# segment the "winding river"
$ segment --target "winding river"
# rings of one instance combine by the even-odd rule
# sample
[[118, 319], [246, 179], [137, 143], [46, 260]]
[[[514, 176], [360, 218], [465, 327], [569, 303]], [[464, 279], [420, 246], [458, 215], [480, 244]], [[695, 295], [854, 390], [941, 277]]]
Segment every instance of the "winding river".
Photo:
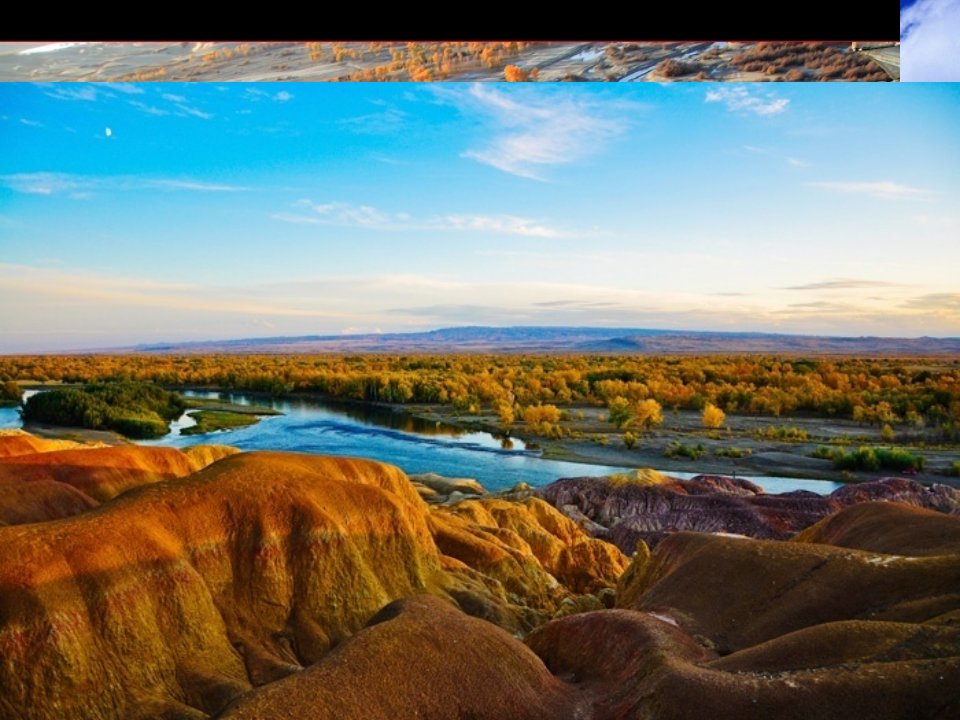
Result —
[[[538, 487], [561, 477], [596, 476], [624, 472], [625, 468], [545, 459], [518, 439], [505, 440], [484, 432], [470, 432], [437, 422], [427, 421], [383, 408], [352, 404], [336, 404], [313, 399], [290, 399], [270, 401], [237, 393], [185, 392], [189, 396], [225, 400], [233, 403], [267, 405], [285, 414], [264, 417], [255, 425], [221, 432], [198, 435], [180, 435], [179, 430], [194, 424], [187, 415], [174, 423], [170, 434], [149, 444], [183, 447], [204, 443], [228, 444], [244, 450], [281, 450], [372, 458], [397, 465], [408, 473], [435, 472], [446, 476], [475, 478], [491, 491], [508, 488], [522, 481]], [[749, 476], [770, 493], [801, 489], [827, 494], [841, 485], [832, 482], [768, 476]], [[17, 408], [0, 408], [0, 427], [14, 428], [22, 426]], [[691, 477], [697, 473], [670, 472], [675, 477]]]

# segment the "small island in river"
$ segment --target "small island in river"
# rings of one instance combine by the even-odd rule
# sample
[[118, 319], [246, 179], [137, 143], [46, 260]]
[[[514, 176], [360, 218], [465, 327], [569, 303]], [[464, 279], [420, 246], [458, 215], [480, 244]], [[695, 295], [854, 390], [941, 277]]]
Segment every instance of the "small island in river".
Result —
[[62, 428], [82, 428], [93, 431], [108, 431], [130, 439], [150, 439], [162, 437], [171, 431], [170, 423], [186, 415], [196, 423], [180, 429], [181, 434], [190, 435], [236, 428], [256, 424], [261, 416], [282, 414], [270, 408], [183, 397], [179, 394], [149, 383], [129, 382], [103, 382], [47, 390], [35, 394], [24, 401], [22, 413], [25, 426], [51, 426], [54, 435]]

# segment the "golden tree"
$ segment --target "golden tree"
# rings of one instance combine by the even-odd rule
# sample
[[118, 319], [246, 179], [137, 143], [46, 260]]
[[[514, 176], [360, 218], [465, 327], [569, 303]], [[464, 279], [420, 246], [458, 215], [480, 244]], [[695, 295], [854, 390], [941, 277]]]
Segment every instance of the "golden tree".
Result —
[[717, 429], [721, 427], [725, 420], [725, 413], [718, 407], [708, 402], [702, 413], [702, 423], [706, 428]]
[[648, 399], [638, 402], [634, 407], [634, 423], [646, 431], [663, 423], [662, 407], [659, 402], [653, 399]]
[[507, 82], [523, 82], [529, 80], [528, 72], [513, 64], [509, 64], [504, 69], [504, 77]]

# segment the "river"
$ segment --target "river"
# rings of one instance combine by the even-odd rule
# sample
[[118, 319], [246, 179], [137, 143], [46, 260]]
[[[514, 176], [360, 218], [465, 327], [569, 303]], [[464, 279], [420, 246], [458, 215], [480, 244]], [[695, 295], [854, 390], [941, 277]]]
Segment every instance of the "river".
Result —
[[[200, 435], [180, 435], [179, 430], [194, 423], [186, 415], [172, 425], [172, 433], [161, 439], [142, 443], [179, 447], [205, 443], [227, 444], [245, 450], [281, 450], [372, 458], [399, 466], [408, 473], [435, 472], [446, 476], [475, 478], [490, 490], [506, 489], [522, 481], [534, 486], [543, 485], [562, 477], [595, 476], [624, 472], [626, 468], [545, 459], [518, 439], [505, 440], [485, 432], [469, 432], [443, 423], [428, 421], [379, 407], [356, 404], [331, 403], [313, 399], [264, 400], [237, 393], [185, 392], [189, 396], [225, 400], [233, 403], [266, 405], [280, 411], [283, 415], [263, 417], [258, 424], [232, 430]], [[825, 494], [842, 486], [835, 482], [768, 476], [743, 476], [773, 493], [802, 489]], [[0, 427], [22, 427], [17, 408], [0, 408]], [[672, 476], [688, 478], [697, 473], [670, 472]]]

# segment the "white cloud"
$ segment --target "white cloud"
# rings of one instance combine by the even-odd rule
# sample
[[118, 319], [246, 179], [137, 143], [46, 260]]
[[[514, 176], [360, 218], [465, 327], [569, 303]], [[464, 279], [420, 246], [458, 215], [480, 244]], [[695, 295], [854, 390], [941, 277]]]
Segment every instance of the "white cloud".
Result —
[[45, 85], [48, 90], [47, 95], [52, 98], [62, 100], [71, 100], [94, 101], [103, 94], [97, 85], [89, 84], [58, 83]]
[[59, 173], [38, 172], [34, 173], [20, 173], [0, 176], [0, 184], [17, 192], [28, 194], [51, 195], [69, 192], [80, 189], [78, 182], [69, 175]]
[[181, 103], [177, 103], [175, 107], [177, 111], [175, 114], [182, 116], [191, 116], [206, 120], [212, 119], [214, 116], [212, 113], [206, 112], [192, 106]]
[[19, 122], [25, 126], [34, 127], [44, 127], [44, 124], [40, 122], [26, 118], [20, 118]]
[[314, 214], [276, 213], [271, 216], [275, 220], [295, 224], [332, 225], [358, 227], [380, 230], [465, 231], [484, 232], [494, 234], [542, 238], [566, 237], [570, 234], [532, 219], [510, 215], [472, 215], [452, 214], [417, 220], [405, 212], [391, 213], [385, 212], [371, 206], [340, 202], [316, 203], [309, 200], [300, 200], [294, 205], [310, 210]]
[[399, 109], [390, 107], [385, 110], [340, 120], [340, 124], [359, 134], [368, 134], [373, 135], [397, 133], [406, 122], [407, 113]]
[[868, 279], [848, 278], [835, 278], [826, 280], [797, 285], [789, 286], [782, 288], [788, 290], [808, 291], [811, 290], [837, 290], [860, 289], [878, 287], [898, 287], [903, 284]]
[[960, 0], [918, 0], [915, 4], [901, 11], [900, 22], [902, 65], [902, 81], [960, 81], [960, 51], [957, 44], [960, 37]]
[[610, 110], [615, 107], [623, 110], [624, 104], [606, 106], [568, 92], [533, 95], [522, 88], [512, 88], [508, 91], [487, 85], [474, 84], [466, 92], [443, 89], [435, 89], [439, 97], [450, 100], [466, 113], [484, 120], [492, 126], [494, 136], [483, 147], [467, 150], [463, 156], [517, 176], [542, 180], [541, 172], [548, 167], [572, 163], [599, 151], [610, 138], [623, 130], [625, 123], [623, 119], [612, 116]]
[[200, 192], [232, 192], [243, 191], [248, 188], [226, 184], [206, 182], [187, 179], [153, 178], [141, 178], [129, 176], [114, 176], [94, 177], [52, 172], [35, 172], [0, 175], [0, 184], [19, 193], [41, 195], [68, 195], [76, 199], [85, 199], [91, 197], [94, 191], [122, 191], [150, 189], [195, 191]]
[[169, 111], [140, 101], [133, 100], [129, 102], [131, 106], [145, 113], [158, 116], [165, 116], [170, 114]]
[[212, 119], [214, 115], [189, 104], [188, 99], [180, 94], [162, 93], [159, 98], [163, 101], [159, 104], [153, 104], [139, 100], [129, 100], [127, 104], [148, 115], [159, 116], [195, 117], [206, 120]]
[[[116, 101], [121, 100], [114, 92], [115, 90], [127, 96], [140, 95], [157, 99], [155, 94], [148, 95], [143, 87], [128, 83], [48, 83], [40, 85], [49, 97], [61, 100], [95, 101], [104, 98]], [[212, 119], [214, 115], [192, 104], [185, 95], [163, 92], [158, 97], [164, 102], [157, 104], [151, 104], [142, 100], [126, 99], [122, 100], [144, 113], [158, 116], [171, 115], [182, 117], [194, 117], [206, 120]], [[277, 95], [289, 94], [282, 92]]]
[[373, 207], [342, 202], [317, 203], [307, 200], [303, 200], [296, 202], [297, 206], [308, 208], [317, 214], [317, 222], [321, 224], [332, 224], [352, 226], [375, 227], [387, 227], [392, 225], [392, 218]]
[[450, 215], [444, 217], [441, 225], [446, 229], [484, 231], [492, 233], [534, 237], [549, 238], [561, 236], [565, 234], [527, 218], [505, 215], [497, 216], [472, 216]]
[[119, 82], [110, 83], [110, 89], [127, 94], [139, 95], [144, 93], [145, 91], [142, 87], [131, 83]]
[[854, 193], [865, 194], [884, 199], [895, 199], [921, 196], [925, 194], [924, 190], [903, 184], [890, 181], [874, 181], [870, 182], [817, 182], [807, 183], [811, 186], [844, 193]]
[[731, 87], [722, 87], [707, 91], [705, 101], [709, 103], [718, 102], [725, 104], [728, 110], [732, 112], [748, 112], [761, 116], [769, 116], [779, 114], [786, 110], [790, 101], [785, 98], [777, 98], [772, 92], [765, 92], [761, 95], [759, 91], [749, 90], [743, 85]]
[[183, 190], [205, 192], [240, 192], [248, 190], [248, 188], [220, 183], [214, 183], [189, 180], [166, 179], [144, 180], [144, 187], [153, 187], [170, 189], [175, 190]]
[[282, 90], [272, 95], [264, 90], [254, 87], [248, 87], [242, 96], [246, 101], [258, 102], [262, 100], [271, 99], [278, 102], [286, 102], [294, 98], [293, 94], [286, 90]]

